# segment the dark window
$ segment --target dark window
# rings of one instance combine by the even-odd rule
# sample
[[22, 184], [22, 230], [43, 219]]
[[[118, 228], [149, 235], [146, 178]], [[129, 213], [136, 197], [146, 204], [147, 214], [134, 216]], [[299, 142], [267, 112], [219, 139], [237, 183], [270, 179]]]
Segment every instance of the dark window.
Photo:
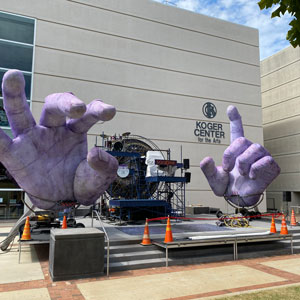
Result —
[[12, 43], [4, 41], [0, 41], [0, 64], [1, 68], [10, 69], [18, 69], [22, 71], [32, 72], [30, 71], [32, 71], [33, 47], [34, 46], [29, 46], [25, 45]]
[[[34, 31], [35, 22], [33, 19], [1, 12], [0, 13], [0, 83], [1, 83], [5, 72], [10, 69], [17, 69], [23, 72], [25, 80], [25, 89], [26, 97], [30, 105], [31, 95], [31, 84], [32, 76]], [[3, 105], [2, 83], [0, 84], [0, 127], [9, 127], [9, 125]]]
[[33, 44], [34, 38], [34, 20], [5, 13], [0, 12], [0, 39], [8, 40], [13, 41], [30, 44]]

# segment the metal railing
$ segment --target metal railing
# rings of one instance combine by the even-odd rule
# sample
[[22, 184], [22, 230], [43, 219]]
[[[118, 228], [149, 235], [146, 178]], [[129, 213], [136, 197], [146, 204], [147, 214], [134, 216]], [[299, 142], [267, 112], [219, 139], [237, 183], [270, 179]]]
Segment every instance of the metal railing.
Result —
[[93, 227], [94, 215], [95, 212], [97, 218], [100, 223], [102, 229], [105, 235], [107, 246], [107, 261], [106, 265], [107, 271], [107, 276], [109, 276], [109, 261], [110, 247], [110, 243], [109, 238], [102, 221], [98, 211], [96, 210], [92, 210], [92, 216], [91, 214], [92, 220], [91, 227]]

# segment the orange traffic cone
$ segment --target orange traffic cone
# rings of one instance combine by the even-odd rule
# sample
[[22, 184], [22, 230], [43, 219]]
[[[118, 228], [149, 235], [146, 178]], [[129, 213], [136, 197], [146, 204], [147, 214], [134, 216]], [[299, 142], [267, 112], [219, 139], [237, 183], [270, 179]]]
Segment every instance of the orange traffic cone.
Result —
[[147, 246], [148, 245], [152, 245], [149, 234], [148, 220], [146, 217], [146, 220], [144, 232], [143, 239], [141, 243], [141, 245]]
[[274, 216], [272, 216], [272, 220], [271, 224], [270, 233], [276, 233], [277, 232], [276, 229], [274, 218]]
[[25, 224], [23, 231], [23, 233], [21, 239], [21, 240], [26, 241], [31, 240], [30, 226], [29, 217], [27, 216]]
[[296, 220], [294, 210], [292, 209], [291, 220], [290, 222], [290, 226], [297, 226], [298, 224]]
[[282, 215], [282, 221], [280, 234], [283, 235], [288, 234], [287, 226], [286, 221], [284, 215]]
[[67, 223], [66, 216], [64, 215], [61, 229], [67, 229]]
[[166, 230], [164, 243], [174, 242], [173, 241], [172, 231], [171, 229], [170, 218], [168, 215], [167, 225]]

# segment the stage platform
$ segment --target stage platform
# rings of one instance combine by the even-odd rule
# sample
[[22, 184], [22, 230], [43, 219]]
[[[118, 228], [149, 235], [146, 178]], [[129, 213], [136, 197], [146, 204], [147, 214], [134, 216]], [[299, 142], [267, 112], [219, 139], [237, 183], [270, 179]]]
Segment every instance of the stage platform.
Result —
[[[255, 232], [259, 233], [268, 231], [270, 229], [271, 221], [270, 219], [250, 220], [250, 226], [246, 228], [219, 227], [215, 224], [217, 220], [215, 214], [201, 214], [199, 215], [194, 215], [186, 216], [187, 220], [179, 220], [171, 219], [171, 226], [174, 239], [175, 238], [185, 238], [190, 236], [203, 235], [218, 235], [225, 232], [228, 234], [255, 233]], [[118, 222], [112, 222], [102, 218], [102, 222], [111, 240], [130, 240], [142, 238], [144, 232], [145, 222], [141, 221], [134, 224], [123, 224], [121, 227]], [[153, 239], [158, 239], [165, 236], [166, 220], [163, 221], [149, 221], [149, 227], [150, 237]], [[77, 219], [77, 222], [83, 223], [87, 227], [91, 226], [91, 217]], [[94, 219], [93, 226], [101, 229], [100, 221]], [[278, 231], [280, 231], [280, 225], [276, 223]], [[194, 220], [188, 220], [189, 217]], [[199, 221], [194, 219], [199, 218]]]

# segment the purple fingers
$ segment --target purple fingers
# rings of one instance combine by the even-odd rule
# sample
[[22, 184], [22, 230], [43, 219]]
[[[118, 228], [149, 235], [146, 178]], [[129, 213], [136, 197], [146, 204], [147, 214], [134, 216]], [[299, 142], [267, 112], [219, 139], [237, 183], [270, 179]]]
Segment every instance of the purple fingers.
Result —
[[236, 107], [231, 105], [227, 108], [227, 114], [230, 120], [230, 127], [231, 139], [231, 143], [236, 139], [240, 137], [244, 137], [244, 132], [241, 117]]
[[224, 171], [229, 172], [234, 168], [237, 157], [243, 153], [251, 144], [251, 142], [247, 140], [247, 139], [243, 137], [238, 137], [240, 138], [235, 139], [228, 148], [224, 151], [222, 163], [222, 168], [223, 166]]
[[258, 144], [254, 144], [245, 138], [241, 118], [237, 108], [233, 106], [229, 106], [227, 112], [230, 122], [231, 143], [228, 148], [224, 151], [222, 163], [222, 167], [216, 167], [212, 158], [206, 158], [201, 162], [200, 166], [206, 177], [214, 193], [218, 196], [226, 195], [228, 200], [240, 207], [250, 207], [256, 205], [259, 200], [261, 195], [267, 187], [280, 173], [280, 168], [264, 147]]
[[32, 115], [28, 104], [26, 100], [25, 89], [25, 81], [22, 72], [15, 70], [10, 70], [5, 73], [3, 78], [2, 87], [4, 102], [4, 108], [6, 112], [12, 131], [15, 137], [30, 129], [36, 125], [35, 121]]
[[226, 188], [228, 184], [228, 174], [221, 168], [223, 167], [217, 167], [216, 168], [215, 163], [211, 157], [205, 157], [200, 163], [200, 167], [208, 181], [208, 182], [214, 193], [218, 196], [223, 196], [225, 192]]
[[90, 166], [94, 169], [99, 171], [108, 170], [111, 172], [116, 174], [118, 167], [118, 161], [112, 156], [108, 153], [96, 147], [95, 147], [90, 150], [90, 151], [87, 156], [87, 161]]
[[71, 93], [55, 93], [57, 94], [52, 94], [46, 97], [45, 102], [40, 120], [40, 125], [47, 127], [58, 127], [64, 125], [66, 121], [66, 117], [73, 118], [79, 118], [86, 112], [86, 107], [84, 103]]
[[266, 156], [252, 164], [249, 174], [250, 179], [257, 179], [255, 178], [261, 177], [264, 182], [266, 182], [266, 186], [270, 183], [277, 177], [280, 172], [280, 168], [271, 156]]
[[249, 148], [245, 150], [245, 152], [240, 155], [237, 160], [238, 169], [241, 175], [245, 176], [249, 174], [250, 169], [251, 165], [257, 161], [258, 160], [267, 155], [269, 155], [268, 151], [262, 146], [258, 144], [252, 144]]
[[71, 120], [68, 122], [68, 126], [71, 131], [78, 133], [85, 133], [95, 124], [99, 121], [108, 121], [112, 119], [115, 115], [116, 111], [115, 107], [105, 103], [98, 99], [96, 99], [91, 102], [91, 103], [87, 105], [87, 110], [85, 114], [80, 118], [75, 120]]
[[75, 197], [81, 204], [86, 205], [90, 205], [94, 203], [105, 191], [113, 181], [116, 176], [118, 167], [118, 163], [116, 159], [106, 152], [103, 151], [98, 148], [93, 148], [88, 155], [88, 159], [81, 162], [78, 167], [76, 171], [74, 182], [74, 193]]

